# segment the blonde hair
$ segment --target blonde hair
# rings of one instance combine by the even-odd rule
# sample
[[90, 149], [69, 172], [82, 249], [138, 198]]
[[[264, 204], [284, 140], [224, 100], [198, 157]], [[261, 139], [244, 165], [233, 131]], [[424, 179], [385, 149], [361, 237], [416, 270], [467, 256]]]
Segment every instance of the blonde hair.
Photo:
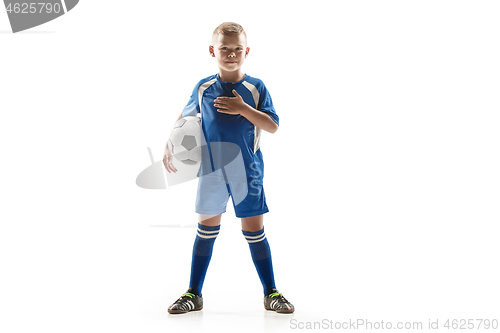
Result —
[[240, 24], [232, 22], [225, 22], [221, 24], [214, 30], [214, 31], [212, 35], [212, 41], [213, 43], [215, 37], [220, 34], [226, 35], [233, 34], [242, 34], [244, 35], [246, 40], [246, 34], [243, 28]]

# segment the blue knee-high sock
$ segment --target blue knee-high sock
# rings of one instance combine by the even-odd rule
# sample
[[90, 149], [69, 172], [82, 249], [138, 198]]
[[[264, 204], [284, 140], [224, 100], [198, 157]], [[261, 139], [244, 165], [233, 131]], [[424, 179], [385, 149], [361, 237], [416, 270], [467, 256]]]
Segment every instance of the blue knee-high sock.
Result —
[[196, 237], [193, 248], [191, 269], [190, 286], [195, 294], [201, 295], [202, 288], [207, 270], [211, 259], [214, 243], [220, 229], [220, 225], [215, 227], [205, 226], [199, 223]]
[[264, 294], [267, 295], [273, 292], [272, 289], [275, 288], [275, 285], [271, 253], [269, 244], [264, 232], [264, 227], [260, 231], [252, 232], [242, 231], [249, 245], [251, 256], [264, 289]]

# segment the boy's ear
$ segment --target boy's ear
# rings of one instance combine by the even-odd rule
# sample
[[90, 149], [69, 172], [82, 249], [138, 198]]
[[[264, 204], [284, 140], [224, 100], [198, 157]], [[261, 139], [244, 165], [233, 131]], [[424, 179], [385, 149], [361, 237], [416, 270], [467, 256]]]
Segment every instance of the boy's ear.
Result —
[[210, 56], [211, 55], [213, 57], [215, 57], [214, 48], [211, 44], [209, 47]]
[[247, 47], [246, 50], [245, 55], [245, 59], [247, 57], [250, 50], [250, 47]]

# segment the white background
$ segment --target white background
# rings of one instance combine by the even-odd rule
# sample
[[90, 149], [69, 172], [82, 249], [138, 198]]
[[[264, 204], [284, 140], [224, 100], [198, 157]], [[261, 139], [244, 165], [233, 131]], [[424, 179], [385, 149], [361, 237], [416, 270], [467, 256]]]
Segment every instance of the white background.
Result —
[[[65, 16], [22, 33], [12, 34], [6, 12], [0, 10], [0, 143], [1, 147], [0, 322], [1, 332], [170, 332], [174, 329], [214, 331], [291, 331], [291, 318], [299, 322], [327, 320], [342, 321], [365, 319], [374, 322], [422, 321], [425, 329], [429, 320], [500, 318], [499, 254], [500, 144], [499, 90], [500, 86], [499, 5], [497, 1], [182, 1], [82, 1]], [[160, 160], [170, 128], [187, 101], [197, 81], [218, 71], [208, 51], [212, 30], [223, 21], [236, 21], [244, 26], [251, 49], [243, 70], [267, 83], [280, 118], [280, 130], [261, 139], [266, 165], [265, 190], [271, 212], [265, 215], [266, 234], [272, 249], [277, 287], [297, 307], [294, 315], [280, 315], [263, 310], [260, 283], [232, 207], [223, 217], [223, 224], [204, 285], [205, 308], [201, 312], [178, 316], [168, 315], [165, 309], [187, 289], [196, 216], [193, 211], [196, 181], [161, 190], [147, 190], [135, 186], [136, 176], [150, 164], [147, 148], [151, 146], [155, 160]]]

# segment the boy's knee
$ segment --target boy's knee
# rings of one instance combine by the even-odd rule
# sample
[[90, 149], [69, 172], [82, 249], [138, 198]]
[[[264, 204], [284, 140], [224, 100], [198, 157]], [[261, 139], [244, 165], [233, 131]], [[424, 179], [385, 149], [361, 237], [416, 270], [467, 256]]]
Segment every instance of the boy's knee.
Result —
[[250, 232], [256, 232], [262, 230], [263, 226], [263, 215], [257, 215], [259, 216], [255, 216], [241, 219], [242, 229], [243, 231]]
[[207, 215], [199, 214], [198, 217], [198, 222], [203, 225], [206, 226], [216, 226], [220, 225], [221, 219], [221, 214], [213, 215]]

